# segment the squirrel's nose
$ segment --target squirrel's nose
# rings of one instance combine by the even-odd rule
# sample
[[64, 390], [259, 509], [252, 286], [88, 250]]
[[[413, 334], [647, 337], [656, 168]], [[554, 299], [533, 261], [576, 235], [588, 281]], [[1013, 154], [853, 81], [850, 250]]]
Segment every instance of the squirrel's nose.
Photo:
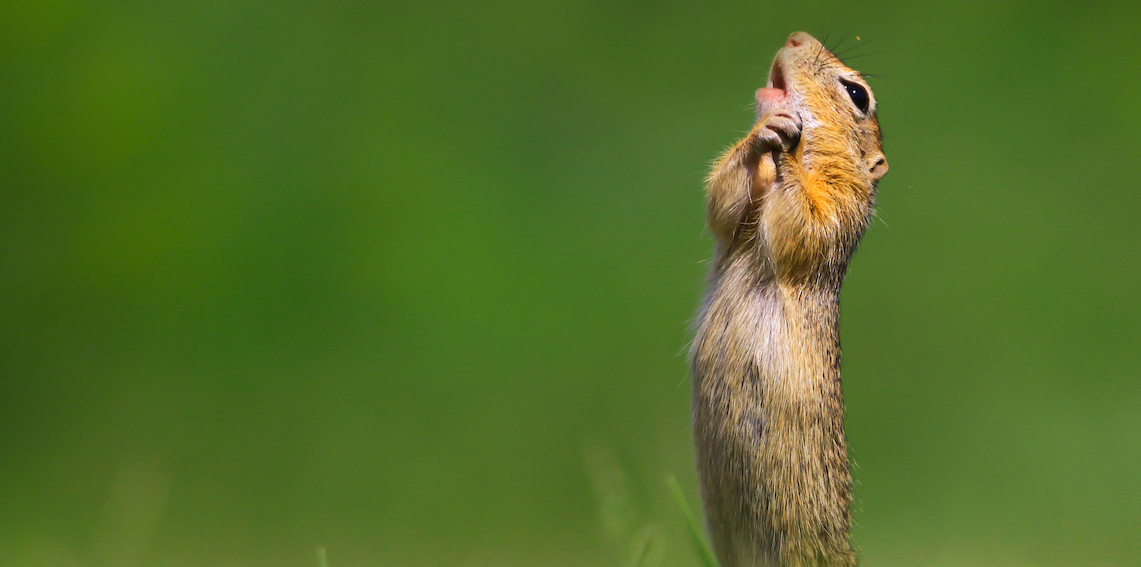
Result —
[[811, 40], [811, 36], [804, 32], [795, 32], [790, 35], [786, 42], [786, 46], [790, 48], [795, 48], [807, 43]]

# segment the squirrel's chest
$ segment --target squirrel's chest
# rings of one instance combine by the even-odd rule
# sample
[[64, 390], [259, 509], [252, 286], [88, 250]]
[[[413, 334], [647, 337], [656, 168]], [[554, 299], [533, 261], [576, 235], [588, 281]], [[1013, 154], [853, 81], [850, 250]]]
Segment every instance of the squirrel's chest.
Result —
[[746, 424], [777, 419], [784, 413], [803, 414], [806, 410], [820, 406], [838, 372], [838, 346], [831, 343], [833, 333], [827, 331], [828, 321], [814, 321], [818, 317], [794, 303], [790, 303], [775, 286], [754, 288], [744, 292], [715, 285], [700, 316], [693, 349], [694, 401], [696, 406], [705, 406], [710, 410], [709, 419], [725, 420], [725, 424]]

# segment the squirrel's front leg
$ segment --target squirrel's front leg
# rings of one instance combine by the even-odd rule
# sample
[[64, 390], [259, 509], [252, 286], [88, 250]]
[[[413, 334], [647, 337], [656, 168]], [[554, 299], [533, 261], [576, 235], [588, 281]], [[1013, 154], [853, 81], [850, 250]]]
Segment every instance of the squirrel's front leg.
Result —
[[742, 223], [760, 200], [776, 178], [774, 153], [791, 151], [799, 141], [802, 124], [798, 116], [782, 108], [772, 108], [765, 111], [748, 135], [723, 154], [714, 167], [707, 180], [708, 220], [710, 228], [721, 244], [727, 247], [736, 238]]

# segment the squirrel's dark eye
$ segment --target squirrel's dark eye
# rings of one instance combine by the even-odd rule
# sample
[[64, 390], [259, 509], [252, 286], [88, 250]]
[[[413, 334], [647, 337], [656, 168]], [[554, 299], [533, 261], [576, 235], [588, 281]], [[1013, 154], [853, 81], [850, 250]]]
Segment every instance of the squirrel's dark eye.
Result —
[[841, 81], [850, 97], [852, 101], [862, 113], [867, 113], [869, 106], [869, 97], [867, 92], [861, 85], [846, 81]]

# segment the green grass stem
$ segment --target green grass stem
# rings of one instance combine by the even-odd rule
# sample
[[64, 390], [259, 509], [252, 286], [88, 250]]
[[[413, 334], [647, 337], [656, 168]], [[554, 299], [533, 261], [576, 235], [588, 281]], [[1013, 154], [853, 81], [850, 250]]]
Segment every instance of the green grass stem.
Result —
[[705, 567], [720, 567], [708, 543], [704, 537], [703, 532], [690, 507], [682, 489], [674, 476], [670, 475], [667, 479], [668, 486], [689, 527], [694, 545]]

